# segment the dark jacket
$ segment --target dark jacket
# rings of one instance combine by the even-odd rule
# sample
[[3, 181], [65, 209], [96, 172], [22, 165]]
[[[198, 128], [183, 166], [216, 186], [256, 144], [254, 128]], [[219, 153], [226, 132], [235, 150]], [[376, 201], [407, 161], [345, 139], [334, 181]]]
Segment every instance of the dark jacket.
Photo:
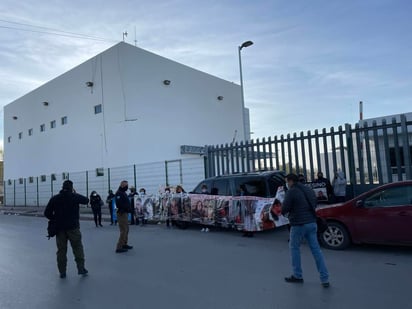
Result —
[[60, 193], [52, 197], [49, 202], [44, 212], [44, 216], [50, 220], [54, 220], [58, 231], [62, 231], [75, 229], [80, 227], [79, 220], [79, 204], [83, 204], [87, 205], [89, 202], [88, 198], [79, 194], [74, 193], [71, 191], [62, 190]]
[[93, 210], [97, 210], [101, 208], [102, 201], [100, 196], [98, 194], [95, 196], [91, 195], [90, 198], [90, 204]]
[[[288, 190], [285, 196], [282, 206], [282, 214], [284, 215], [288, 214], [288, 217], [291, 225], [301, 225], [316, 222], [315, 210], [317, 203], [316, 195], [312, 189], [307, 187], [300, 183], [296, 183], [293, 187]], [[306, 193], [307, 199], [305, 196]]]
[[127, 213], [131, 212], [131, 207], [129, 198], [125, 191], [120, 188], [119, 188], [115, 195], [115, 199], [116, 205], [117, 208], [119, 213]]
[[110, 206], [112, 205], [112, 201], [115, 196], [113, 193], [111, 193], [107, 196], [106, 203], [110, 204], [108, 205]]

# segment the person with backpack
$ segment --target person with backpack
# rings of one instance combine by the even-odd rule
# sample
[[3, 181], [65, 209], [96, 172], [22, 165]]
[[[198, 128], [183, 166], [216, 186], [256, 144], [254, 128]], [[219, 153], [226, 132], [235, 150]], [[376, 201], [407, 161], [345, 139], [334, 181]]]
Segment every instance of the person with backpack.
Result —
[[329, 275], [317, 237], [317, 221], [315, 209], [317, 205], [316, 197], [313, 190], [299, 182], [298, 176], [294, 174], [290, 174], [286, 176], [287, 187], [289, 188], [286, 194], [282, 206], [282, 214], [288, 216], [291, 225], [290, 234], [290, 240], [289, 245], [291, 254], [293, 274], [289, 277], [285, 277], [285, 281], [291, 283], [303, 283], [303, 273], [301, 265], [300, 245], [303, 238], [305, 238], [309, 246], [317, 267], [320, 276], [320, 280], [323, 287], [329, 288]]
[[100, 196], [101, 195], [98, 195], [96, 191], [92, 191], [90, 197], [90, 204], [93, 212], [94, 220], [96, 227], [101, 226], [99, 227], [103, 227], [102, 222], [101, 224], [102, 217], [102, 213], [101, 208], [102, 204], [104, 204]]
[[67, 179], [63, 184], [62, 189], [59, 194], [55, 195], [50, 199], [44, 212], [44, 216], [51, 221], [54, 222], [54, 226], [56, 234], [57, 256], [57, 264], [61, 279], [66, 278], [67, 258], [67, 244], [69, 240], [72, 248], [79, 275], [87, 276], [88, 272], [85, 267], [85, 259], [79, 220], [79, 204], [87, 205], [90, 201], [87, 197], [77, 194], [73, 188], [73, 182]]

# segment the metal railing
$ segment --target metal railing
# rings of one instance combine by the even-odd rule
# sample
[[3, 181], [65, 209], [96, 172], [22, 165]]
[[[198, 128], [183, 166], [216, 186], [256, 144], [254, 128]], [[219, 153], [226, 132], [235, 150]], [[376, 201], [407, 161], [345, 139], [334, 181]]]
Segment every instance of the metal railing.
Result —
[[349, 124], [334, 128], [303, 132], [260, 139], [237, 143], [206, 147], [206, 173], [208, 177], [236, 173], [243, 173], [267, 170], [279, 170], [304, 174], [308, 181], [313, 181], [318, 171], [322, 171], [327, 178], [331, 179], [338, 170], [343, 171], [348, 181], [349, 195], [357, 195], [376, 185], [402, 180], [412, 179], [412, 121], [407, 121], [406, 115], [401, 115], [398, 121], [395, 117], [389, 123], [384, 119], [378, 124], [374, 120], [370, 125], [366, 121], [353, 127]]

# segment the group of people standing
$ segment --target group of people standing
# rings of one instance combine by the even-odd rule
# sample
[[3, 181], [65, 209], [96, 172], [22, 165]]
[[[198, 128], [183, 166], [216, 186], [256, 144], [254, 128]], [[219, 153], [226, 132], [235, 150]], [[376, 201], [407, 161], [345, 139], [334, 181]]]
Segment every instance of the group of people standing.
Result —
[[319, 202], [338, 203], [345, 202], [346, 198], [346, 193], [347, 181], [345, 175], [342, 171], [339, 170], [335, 172], [332, 182], [324, 176], [323, 172], [319, 171], [317, 174], [317, 178], [312, 183], [308, 183], [304, 174], [297, 174], [298, 182], [303, 184], [310, 185], [317, 189], [322, 188], [326, 189], [324, 194], [322, 190], [317, 192], [317, 198]]
[[[65, 180], [61, 191], [50, 199], [44, 212], [44, 216], [53, 223], [55, 231], [57, 251], [57, 264], [61, 279], [66, 278], [67, 258], [67, 249], [69, 241], [72, 248], [79, 275], [86, 276], [89, 272], [85, 267], [85, 260], [84, 251], [80, 229], [80, 204], [85, 205], [91, 204], [96, 225], [101, 227], [101, 207], [103, 204], [100, 196], [94, 191], [90, 194], [90, 199], [77, 193], [74, 188], [71, 180]], [[132, 211], [131, 202], [126, 192], [128, 191], [128, 181], [122, 181], [116, 193], [109, 196], [115, 200], [117, 211], [117, 218], [120, 234], [115, 251], [117, 253], [123, 253], [134, 248], [128, 244], [128, 235], [129, 231], [128, 214]]]

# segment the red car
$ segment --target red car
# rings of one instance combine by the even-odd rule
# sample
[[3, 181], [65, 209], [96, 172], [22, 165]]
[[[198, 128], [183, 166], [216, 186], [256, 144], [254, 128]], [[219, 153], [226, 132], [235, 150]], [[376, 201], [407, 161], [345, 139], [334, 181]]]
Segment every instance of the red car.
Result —
[[328, 225], [328, 229], [320, 235], [320, 240], [323, 246], [330, 249], [341, 250], [346, 248], [352, 243], [358, 244], [362, 243], [377, 244], [404, 245], [412, 245], [412, 181], [402, 181], [381, 186], [365, 193], [343, 204], [330, 205], [321, 207], [317, 210], [317, 214], [327, 220]]

